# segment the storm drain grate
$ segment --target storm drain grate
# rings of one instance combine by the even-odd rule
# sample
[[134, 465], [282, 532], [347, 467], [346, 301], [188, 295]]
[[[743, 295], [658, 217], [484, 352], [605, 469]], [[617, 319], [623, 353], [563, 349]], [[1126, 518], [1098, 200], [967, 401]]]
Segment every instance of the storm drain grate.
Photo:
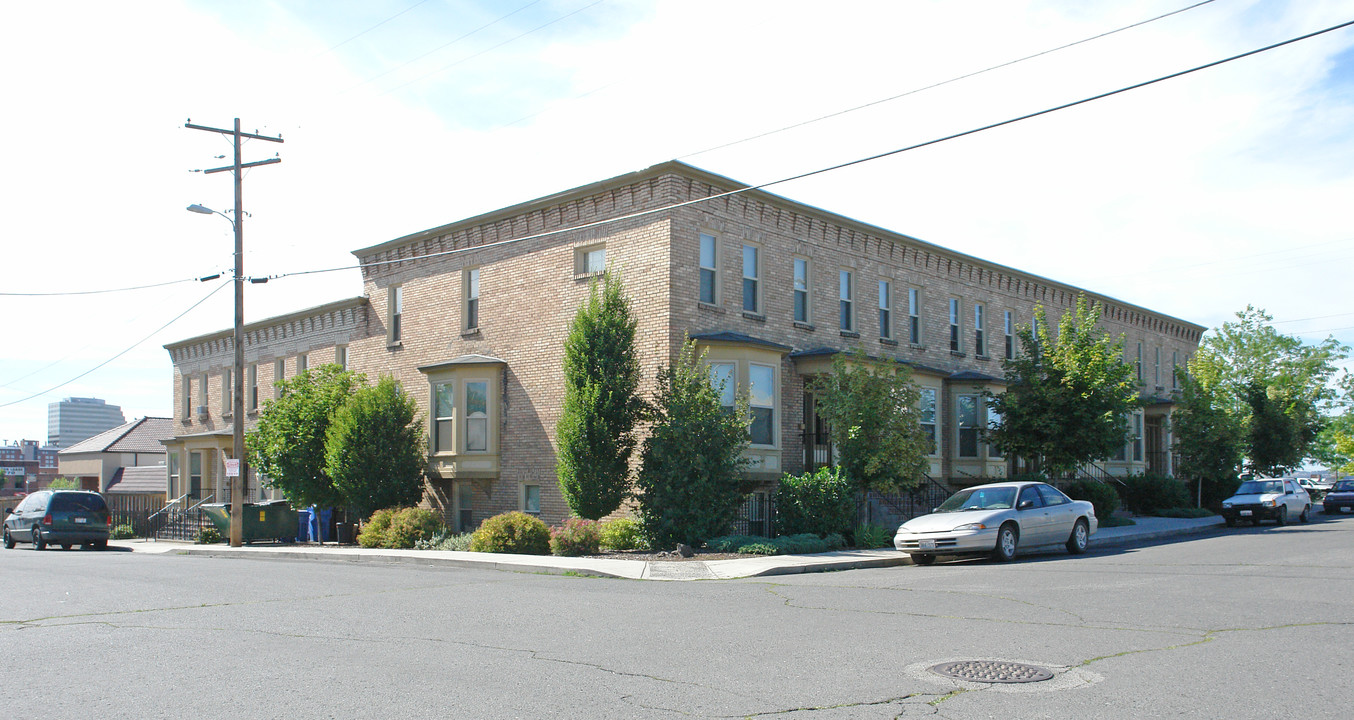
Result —
[[983, 660], [965, 660], [939, 664], [928, 668], [933, 672], [946, 677], [973, 682], [994, 683], [1027, 683], [1043, 681], [1053, 678], [1053, 673], [1048, 669], [1033, 665], [1012, 662]]

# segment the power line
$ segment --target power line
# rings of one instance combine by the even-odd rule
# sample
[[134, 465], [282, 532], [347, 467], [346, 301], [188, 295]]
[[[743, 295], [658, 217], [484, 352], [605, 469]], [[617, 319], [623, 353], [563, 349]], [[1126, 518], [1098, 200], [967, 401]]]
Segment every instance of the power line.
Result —
[[278, 278], [364, 268], [441, 257], [516, 243], [638, 218], [766, 188], [866, 163], [1021, 122], [1156, 84], [1272, 50], [1354, 25], [1352, 20], [1303, 35], [1205, 64], [1049, 108], [904, 147], [763, 183], [621, 216], [471, 247], [454, 249], [407, 258], [322, 269], [275, 274], [268, 277]]
[[[1273, 321], [1269, 324], [1281, 324], [1333, 318], [1340, 317], [1346, 317], [1354, 314], [1354, 313], [1341, 313], [1339, 314], [1322, 316], [1289, 320]], [[1321, 333], [1325, 331], [1317, 331]]]
[[462, 58], [450, 64], [417, 77], [402, 84], [386, 90], [382, 95], [386, 95], [445, 71], [470, 60], [490, 52], [501, 47], [589, 9], [605, 1], [606, 0], [597, 0], [585, 6], [496, 44], [481, 51]]
[[340, 47], [365, 34], [374, 30], [408, 12], [426, 3], [429, 0], [420, 0], [412, 5], [401, 11], [341, 42], [316, 55], [317, 58], [335, 50]]
[[[81, 291], [55, 292], [34, 292], [30, 293], [14, 292], [0, 292], [0, 296], [35, 297], [71, 296], [102, 294], [131, 291], [154, 288], [189, 282], [200, 282], [200, 278], [189, 278], [152, 284], [121, 288]], [[214, 279], [213, 276], [207, 279]]]
[[168, 327], [188, 313], [205, 302], [223, 288], [233, 283], [223, 282], [194, 304], [157, 329], [110, 358], [82, 373], [57, 385], [29, 396], [0, 405], [1, 409], [33, 399], [59, 389], [84, 377], [107, 365], [140, 345]]
[[766, 137], [885, 103], [980, 75], [1063, 50], [1157, 21], [1210, 3], [1215, 0], [1202, 0], [1204, 1], [1128, 25], [1043, 51], [1008, 61], [982, 69], [861, 105], [841, 110], [783, 127], [678, 156], [677, 159], [685, 159]]

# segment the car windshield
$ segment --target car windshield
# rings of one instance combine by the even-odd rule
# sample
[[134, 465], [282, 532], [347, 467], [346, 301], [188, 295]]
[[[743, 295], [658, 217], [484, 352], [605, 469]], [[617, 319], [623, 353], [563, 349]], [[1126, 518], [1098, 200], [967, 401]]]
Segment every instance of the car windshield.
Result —
[[1354, 492], [1354, 481], [1340, 481], [1333, 486], [1333, 491], [1340, 492]]
[[954, 512], [972, 510], [988, 510], [1009, 509], [1013, 507], [1017, 489], [1013, 487], [998, 487], [996, 488], [974, 488], [961, 491], [952, 496], [936, 509], [936, 512]]
[[101, 512], [107, 508], [102, 496], [92, 493], [58, 493], [53, 496], [49, 510], [53, 512]]
[[1236, 492], [1237, 495], [1261, 494], [1270, 493], [1283, 493], [1281, 481], [1247, 481], [1242, 483]]

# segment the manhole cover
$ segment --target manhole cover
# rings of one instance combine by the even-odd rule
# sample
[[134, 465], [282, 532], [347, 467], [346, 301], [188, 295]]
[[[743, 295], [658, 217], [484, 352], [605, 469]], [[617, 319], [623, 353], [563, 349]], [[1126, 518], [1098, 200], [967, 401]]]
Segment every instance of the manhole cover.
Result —
[[1011, 662], [982, 660], [965, 660], [940, 664], [928, 668], [933, 672], [946, 677], [967, 681], [989, 683], [1026, 683], [1044, 681], [1053, 678], [1053, 673], [1047, 669], [1039, 666]]

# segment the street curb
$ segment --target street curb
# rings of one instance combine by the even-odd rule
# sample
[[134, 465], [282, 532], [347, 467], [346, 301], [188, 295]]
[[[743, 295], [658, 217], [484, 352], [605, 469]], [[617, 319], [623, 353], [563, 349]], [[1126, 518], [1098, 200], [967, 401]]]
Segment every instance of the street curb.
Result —
[[567, 575], [583, 575], [619, 579], [636, 579], [640, 578], [591, 568], [554, 566], [525, 563], [501, 562], [493, 560], [464, 560], [443, 557], [378, 554], [335, 553], [277, 550], [262, 552], [200, 548], [181, 548], [169, 552], [173, 554], [203, 557], [232, 558], [331, 561], [355, 563], [381, 562], [391, 564], [430, 565], [467, 568], [475, 568], [532, 574]]
[[1207, 523], [1185, 527], [1167, 529], [1143, 533], [1107, 537], [1094, 541], [1091, 546], [1092, 550], [1098, 547], [1118, 547], [1148, 543], [1153, 541], [1192, 535], [1202, 534], [1223, 526], [1225, 521], [1220, 517], [1216, 517]]
[[[771, 567], [748, 575], [742, 575], [737, 577], [760, 577], [840, 571], [845, 570], [893, 567], [912, 564], [910, 556], [900, 553], [900, 557], [861, 559]], [[738, 579], [732, 576], [728, 579]]]

